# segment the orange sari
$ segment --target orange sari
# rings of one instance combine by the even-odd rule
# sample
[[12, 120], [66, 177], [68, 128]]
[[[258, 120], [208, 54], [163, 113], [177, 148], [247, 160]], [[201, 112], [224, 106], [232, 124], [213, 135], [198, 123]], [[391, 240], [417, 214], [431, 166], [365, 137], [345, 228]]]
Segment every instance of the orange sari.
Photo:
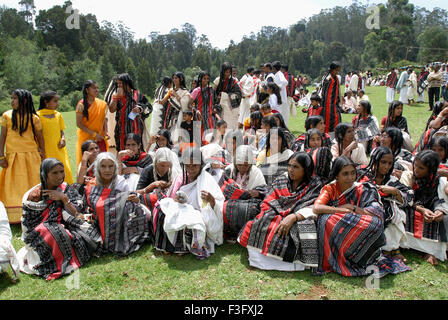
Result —
[[[106, 102], [100, 99], [96, 98], [94, 102], [90, 105], [88, 111], [89, 117], [88, 121], [84, 116], [82, 122], [84, 126], [93, 131], [98, 133], [105, 138], [106, 134], [104, 131], [104, 124], [108, 107]], [[85, 141], [90, 140], [96, 141], [94, 137], [88, 133], [78, 128], [77, 132], [78, 138], [76, 148], [76, 157], [78, 166], [82, 159], [82, 155], [81, 146]], [[81, 106], [80, 107], [79, 103], [75, 113], [83, 114], [83, 110], [84, 106], [80, 100]], [[107, 140], [104, 140], [106, 147], [107, 151], [109, 150], [109, 146]]]

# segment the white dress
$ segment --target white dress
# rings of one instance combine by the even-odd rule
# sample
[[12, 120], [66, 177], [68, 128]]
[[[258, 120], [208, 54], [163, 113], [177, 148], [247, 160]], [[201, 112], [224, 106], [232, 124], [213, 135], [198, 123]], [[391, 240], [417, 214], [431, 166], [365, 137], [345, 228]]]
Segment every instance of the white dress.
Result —
[[11, 242], [12, 240], [12, 234], [6, 210], [2, 202], [0, 202], [0, 273], [5, 272], [10, 268], [13, 272], [15, 278], [17, 278], [19, 273], [19, 261], [15, 250]]

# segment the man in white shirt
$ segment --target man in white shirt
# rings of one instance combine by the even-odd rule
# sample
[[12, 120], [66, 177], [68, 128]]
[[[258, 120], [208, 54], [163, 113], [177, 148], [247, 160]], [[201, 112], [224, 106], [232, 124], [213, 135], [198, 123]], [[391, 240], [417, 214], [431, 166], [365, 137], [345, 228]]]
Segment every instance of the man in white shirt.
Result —
[[242, 129], [245, 119], [250, 116], [250, 109], [252, 98], [256, 93], [257, 83], [254, 78], [254, 67], [249, 67], [246, 74], [242, 77], [239, 83], [242, 94], [242, 100], [240, 106], [240, 111], [238, 120], [239, 124], [239, 128]]
[[352, 77], [351, 75], [350, 83], [349, 87], [351, 91], [358, 92], [358, 88], [359, 78], [358, 74], [354, 71]]
[[288, 81], [285, 77], [283, 73], [281, 71], [281, 64], [279, 61], [275, 61], [272, 66], [273, 66], [274, 77], [274, 81], [280, 89], [280, 94], [282, 101], [281, 105], [280, 106], [281, 114], [287, 127], [289, 124], [289, 118], [290, 112], [288, 102], [287, 91]]

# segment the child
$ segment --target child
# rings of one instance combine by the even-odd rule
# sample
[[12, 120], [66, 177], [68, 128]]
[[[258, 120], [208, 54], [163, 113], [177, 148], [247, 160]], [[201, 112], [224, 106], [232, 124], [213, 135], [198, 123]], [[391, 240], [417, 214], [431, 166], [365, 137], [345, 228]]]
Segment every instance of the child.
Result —
[[408, 150], [412, 152], [413, 148], [412, 141], [409, 132], [406, 118], [402, 116], [403, 110], [403, 106], [402, 102], [398, 101], [393, 101], [389, 106], [388, 115], [383, 118], [381, 122], [381, 131], [387, 127], [396, 127], [401, 130], [402, 130], [403, 134], [404, 142], [404, 147]]
[[262, 113], [263, 117], [265, 117], [273, 115], [273, 113], [271, 107], [269, 103], [268, 103], [261, 105], [260, 112]]
[[[244, 120], [243, 127], [244, 131], [249, 130], [251, 127], [251, 122], [250, 124], [251, 117], [249, 116]], [[257, 103], [256, 103], [250, 107], [250, 114], [254, 113], [256, 111], [260, 111], [260, 105]]]
[[[323, 141], [323, 145], [321, 146], [325, 147], [332, 148], [331, 147], [333, 143], [329, 135], [330, 134], [325, 133], [325, 127], [322, 116], [311, 116], [305, 120], [305, 127], [306, 131], [310, 130], [311, 129], [316, 128], [322, 133]], [[302, 147], [305, 142], [305, 140], [306, 134], [301, 134], [296, 140], [291, 147], [292, 151], [296, 152], [302, 149]]]
[[[182, 141], [179, 141], [181, 148], [180, 146], [180, 151], [182, 152], [187, 149], [186, 148], [195, 146], [194, 137], [194, 130], [193, 111], [187, 110], [183, 112], [183, 121], [182, 121], [180, 126], [182, 131], [182, 133], [179, 137]], [[188, 132], [188, 136], [184, 135]]]
[[64, 134], [65, 124], [61, 113], [56, 111], [59, 105], [59, 97], [57, 93], [53, 91], [46, 91], [41, 95], [40, 102], [40, 107], [37, 113], [40, 119], [45, 143], [46, 158], [54, 158], [63, 163], [65, 172], [65, 180], [70, 186], [74, 182], [69, 159], [66, 147], [66, 142]]
[[[0, 200], [5, 205], [8, 215], [10, 224], [20, 224], [22, 215], [22, 197], [29, 189], [39, 184], [41, 179], [39, 175], [41, 162], [45, 157], [45, 148], [42, 131], [41, 123], [34, 107], [31, 93], [28, 90], [18, 89], [11, 94], [11, 102], [12, 110], [6, 111], [0, 119], [0, 126], [1, 130], [0, 139], [0, 165], [3, 169], [0, 175]], [[4, 152], [6, 146], [6, 155]]]
[[269, 104], [272, 110], [274, 110], [280, 113], [281, 109], [280, 108], [283, 102], [280, 94], [280, 90], [278, 86], [274, 83], [268, 83], [267, 86], [267, 92], [269, 95]]
[[219, 144], [222, 148], [224, 145], [224, 137], [226, 133], [227, 129], [227, 123], [223, 120], [219, 120], [216, 125], [216, 129], [215, 129], [206, 136], [205, 139], [208, 143], [214, 143]]
[[308, 118], [311, 116], [320, 116], [322, 111], [322, 106], [320, 105], [321, 101], [321, 99], [319, 95], [315, 94], [313, 94], [310, 99], [310, 104], [309, 108], [303, 108], [301, 112], [308, 113], [307, 118]]
[[315, 128], [314, 128], [307, 131], [304, 144], [302, 149], [305, 149], [300, 151], [307, 151], [310, 149], [318, 148], [323, 147], [323, 137], [322, 133], [319, 129]]

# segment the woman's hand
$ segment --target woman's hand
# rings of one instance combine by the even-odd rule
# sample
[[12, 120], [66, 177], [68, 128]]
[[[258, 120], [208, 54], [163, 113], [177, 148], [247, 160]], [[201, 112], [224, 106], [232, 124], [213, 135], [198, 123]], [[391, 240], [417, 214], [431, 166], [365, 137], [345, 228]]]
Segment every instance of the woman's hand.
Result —
[[60, 142], [58, 143], [58, 147], [59, 149], [63, 149], [66, 145], [66, 143], [65, 138], [61, 138]]
[[255, 190], [250, 190], [246, 192], [253, 198], [259, 198], [260, 195], [259, 191]]
[[0, 167], [2, 167], [4, 169], [8, 168], [8, 163], [6, 159], [2, 160], [0, 160]]
[[133, 108], [132, 111], [132, 112], [137, 114], [142, 113], [143, 110], [142, 109], [140, 106], [137, 106]]
[[134, 192], [135, 193], [130, 193], [127, 199], [127, 201], [130, 201], [135, 203], [139, 203], [140, 201], [138, 194]]
[[275, 233], [277, 233], [279, 238], [283, 238], [287, 236], [288, 235], [290, 230], [294, 224], [298, 221], [300, 221], [304, 220], [304, 218], [301, 214], [295, 213], [297, 214], [290, 214], [283, 219], [278, 226], [275, 231]]
[[204, 190], [202, 191], [201, 192], [201, 198], [204, 202], [208, 202], [213, 209], [215, 206], [215, 200], [213, 196], [208, 192]]
[[403, 172], [404, 171], [400, 170], [394, 169], [392, 175], [396, 177], [396, 178], [400, 180]]
[[124, 92], [123, 88], [117, 88], [117, 90], [115, 96], [118, 98], [120, 98], [124, 96]]
[[62, 201], [64, 204], [65, 206], [69, 201], [69, 197], [62, 192], [57, 190], [42, 190], [42, 196], [48, 196], [49, 199], [55, 201]]
[[436, 222], [441, 222], [443, 219], [444, 213], [442, 211], [436, 210], [434, 213], [433, 217], [433, 221]]
[[425, 222], [429, 223], [433, 222], [436, 215], [430, 210], [426, 208], [421, 208], [420, 212], [423, 214]]
[[387, 186], [383, 185], [378, 187], [378, 190], [386, 194], [391, 195], [397, 195], [398, 189], [390, 186]]
[[123, 150], [118, 153], [118, 158], [121, 162], [125, 156], [129, 156], [130, 157], [134, 156], [134, 153], [130, 150]]
[[88, 151], [85, 151], [83, 154], [82, 161], [82, 165], [86, 165], [87, 167], [88, 160], [89, 162], [91, 155], [92, 157], [92, 153]]

